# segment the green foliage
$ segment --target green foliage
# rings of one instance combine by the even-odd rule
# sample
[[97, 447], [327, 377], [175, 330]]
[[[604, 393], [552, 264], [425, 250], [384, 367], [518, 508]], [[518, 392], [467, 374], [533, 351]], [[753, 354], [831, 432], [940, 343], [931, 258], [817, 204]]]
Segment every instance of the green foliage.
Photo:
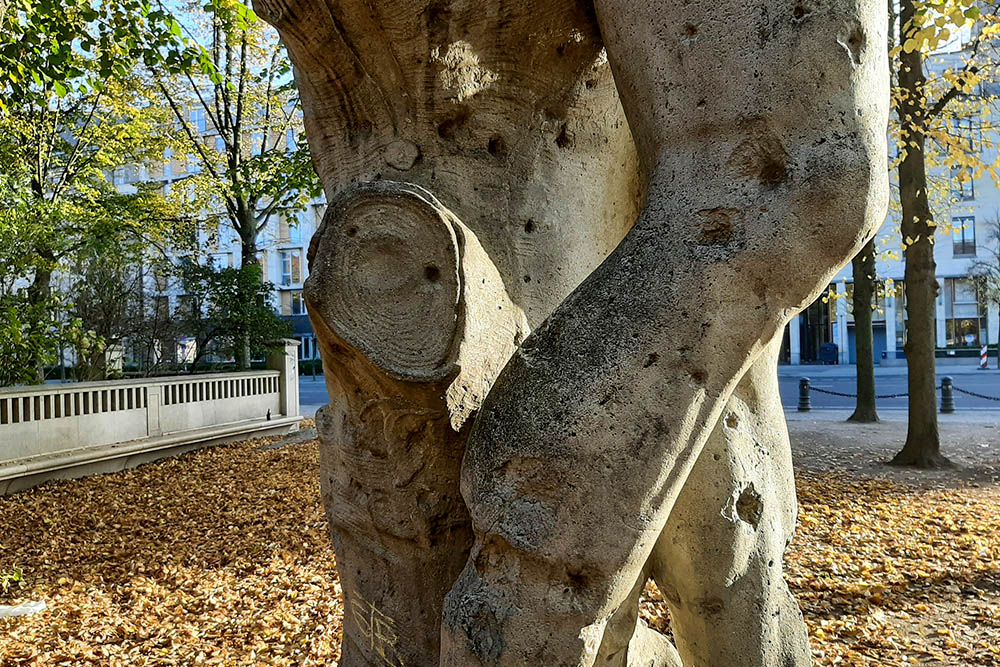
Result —
[[[43, 100], [50, 91], [61, 97], [71, 93], [86, 93], [102, 90], [107, 82], [125, 78], [139, 65], [164, 72], [179, 73], [196, 71], [212, 77], [218, 76], [209, 53], [184, 35], [183, 27], [165, 2], [158, 0], [0, 0], [0, 112], [4, 111], [9, 101]], [[257, 18], [245, 4], [231, 0], [206, 0], [204, 11], [223, 13], [234, 26], [246, 28]], [[81, 67], [81, 61], [89, 61], [89, 66]]]
[[61, 98], [71, 93], [86, 93], [102, 89], [107, 81], [126, 77], [137, 62], [162, 63], [170, 45], [180, 43], [176, 34], [171, 29], [171, 16], [156, 3], [142, 0], [14, 0], [0, 23], [0, 73], [1, 109], [7, 101], [44, 100], [50, 91]]
[[23, 588], [28, 585], [24, 578], [23, 570], [19, 566], [15, 566], [8, 570], [0, 570], [0, 592], [7, 594], [11, 588]]
[[[38, 2], [7, 15], [8, 24], [21, 28], [0, 40], [0, 72], [14, 47], [22, 48], [36, 38], [27, 33], [32, 21], [43, 21], [59, 40], [89, 30], [87, 39], [78, 38], [79, 47], [66, 51], [61, 43], [38, 43], [39, 52], [23, 55], [17, 66], [42, 68], [27, 82], [16, 75], [7, 81], [7, 103], [0, 117], [0, 305], [4, 313], [0, 346], [5, 351], [0, 384], [40, 381], [39, 368], [52, 363], [59, 346], [75, 349], [85, 359], [99, 357], [106, 339], [73, 311], [70, 276], [89, 258], [100, 257], [113, 264], [116, 257], [139, 263], [151, 248], [177, 247], [189, 239], [192, 223], [190, 203], [168, 199], [152, 185], [136, 183], [119, 190], [113, 174], [138, 173], [142, 164], [160, 161], [169, 142], [160, 130], [170, 119], [155, 103], [149, 81], [132, 68], [136, 55], [127, 51], [125, 10], [135, 2], [102, 3], [90, 9], [74, 2], [57, 4]], [[62, 83], [44, 78], [53, 72], [54, 62], [61, 65], [60, 74], [69, 77]], [[106, 78], [111, 62], [123, 65]], [[107, 33], [116, 24], [121, 30]]]
[[38, 364], [51, 363], [55, 360], [58, 347], [58, 339], [54, 330], [56, 325], [50, 318], [50, 311], [47, 304], [29, 305], [25, 301], [7, 296], [0, 296], [0, 386], [37, 383], [39, 379]]
[[303, 136], [300, 104], [286, 53], [274, 32], [237, 1], [219, 0], [204, 6], [190, 5], [183, 24], [190, 26], [188, 42], [209, 56], [210, 62], [199, 74], [174, 75], [155, 73], [159, 89], [176, 122], [172, 136], [175, 155], [188, 163], [189, 174], [176, 187], [232, 227], [241, 241], [243, 263], [256, 262], [257, 239], [275, 213], [298, 211], [321, 192]]
[[185, 310], [174, 314], [177, 333], [194, 339], [197, 351], [190, 370], [194, 371], [201, 359], [210, 354], [239, 359], [246, 357], [245, 345], [249, 345], [250, 357], [258, 356], [274, 341], [292, 335], [292, 326], [277, 316], [270, 305], [274, 287], [269, 283], [263, 282], [260, 267], [255, 265], [218, 269], [209, 263], [204, 265], [186, 261], [179, 266], [179, 277], [188, 301]]

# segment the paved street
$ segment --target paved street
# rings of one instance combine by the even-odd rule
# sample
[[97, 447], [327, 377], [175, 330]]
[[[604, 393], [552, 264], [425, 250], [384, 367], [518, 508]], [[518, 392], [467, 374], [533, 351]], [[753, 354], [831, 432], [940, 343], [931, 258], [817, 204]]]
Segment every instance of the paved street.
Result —
[[[779, 383], [783, 404], [789, 412], [796, 410], [798, 397], [798, 382], [801, 377], [809, 377], [813, 387], [847, 393], [856, 392], [855, 366], [830, 366], [804, 365], [779, 367]], [[990, 359], [990, 370], [980, 371], [974, 366], [971, 359], [965, 359], [960, 362], [941, 360], [938, 366], [938, 384], [941, 377], [952, 376], [955, 387], [1000, 398], [1000, 371], [995, 367], [996, 359]], [[322, 377], [300, 376], [300, 400], [303, 416], [313, 417], [318, 408], [328, 401], [326, 387]], [[907, 392], [906, 366], [887, 367], [876, 367], [876, 390], [879, 395]], [[972, 397], [955, 392], [956, 417], [964, 411], [997, 411], [997, 421], [1000, 422], [1000, 402]], [[854, 399], [824, 394], [813, 390], [811, 397], [813, 409], [849, 411], [854, 408]], [[878, 399], [877, 406], [879, 410], [906, 410], [906, 398]]]
[[328, 401], [328, 395], [323, 376], [311, 376], [305, 375], [299, 377], [300, 410], [302, 415], [308, 417], [314, 417], [316, 411]]

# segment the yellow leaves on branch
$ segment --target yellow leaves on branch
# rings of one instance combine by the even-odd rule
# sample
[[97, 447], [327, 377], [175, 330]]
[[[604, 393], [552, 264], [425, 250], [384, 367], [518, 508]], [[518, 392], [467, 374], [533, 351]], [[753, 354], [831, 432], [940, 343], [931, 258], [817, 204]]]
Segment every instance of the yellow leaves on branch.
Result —
[[[981, 18], [980, 9], [973, 4], [974, 0], [946, 0], [942, 2], [926, 2], [917, 12], [912, 25], [906, 27], [906, 38], [901, 46], [902, 51], [908, 53], [918, 50], [925, 52], [934, 52], [946, 44], [965, 26]], [[898, 55], [899, 46], [894, 55]]]

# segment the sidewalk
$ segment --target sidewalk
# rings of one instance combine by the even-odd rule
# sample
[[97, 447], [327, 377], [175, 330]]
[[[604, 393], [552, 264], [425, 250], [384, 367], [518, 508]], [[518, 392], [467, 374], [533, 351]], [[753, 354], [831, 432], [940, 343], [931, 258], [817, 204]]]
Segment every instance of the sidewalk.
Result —
[[[845, 377], [854, 378], [856, 374], [856, 366], [852, 364], [838, 365], [805, 364], [801, 365], [781, 364], [777, 367], [779, 377], [841, 378]], [[955, 359], [941, 358], [936, 359], [936, 371], [939, 376], [946, 375], [950, 376], [972, 374], [996, 374], [1000, 373], [996, 366], [997, 360], [991, 357], [989, 361], [989, 368], [981, 371], [978, 366], [978, 358], [959, 358]], [[898, 360], [897, 364], [892, 366], [875, 366], [875, 377], [907, 376], [907, 366], [905, 360]]]
[[[1000, 409], [968, 407], [954, 413], [946, 414], [938, 413], [938, 424], [980, 424], [1000, 426]], [[853, 413], [853, 409], [813, 407], [810, 412], [798, 412], [795, 407], [785, 406], [785, 416], [787, 422], [846, 422], [847, 418]], [[878, 406], [877, 411], [881, 423], [906, 423], [908, 418], [908, 409], [900, 408]]]

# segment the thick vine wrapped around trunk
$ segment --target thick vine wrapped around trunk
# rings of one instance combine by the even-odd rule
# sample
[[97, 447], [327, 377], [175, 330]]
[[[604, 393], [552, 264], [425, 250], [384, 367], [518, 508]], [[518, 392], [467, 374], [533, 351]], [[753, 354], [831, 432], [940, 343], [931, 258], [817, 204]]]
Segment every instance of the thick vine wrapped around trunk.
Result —
[[[295, 64], [314, 163], [332, 203], [311, 248], [306, 298], [323, 356], [331, 404], [320, 413], [324, 490], [346, 599], [343, 665], [577, 665], [714, 664], [779, 667], [809, 664], [803, 624], [781, 578], [780, 559], [794, 524], [794, 499], [782, 413], [776, 399], [774, 339], [786, 321], [815, 294], [879, 223], [885, 204], [883, 19], [866, 0], [774, 7], [768, 2], [725, 5], [578, 1], [342, 0], [256, 0], [258, 12], [278, 28]], [[674, 613], [677, 648], [636, 621], [637, 596], [650, 575], [663, 589]]]
[[641, 159], [651, 175], [643, 211], [623, 242], [522, 345], [497, 380], [474, 426], [463, 463], [462, 488], [477, 533], [470, 559], [446, 603], [442, 664], [586, 665], [594, 662], [608, 620], [627, 598], [659, 538], [676, 499], [737, 382], [797, 310], [815, 298], [833, 275], [867, 240], [883, 217], [886, 203], [885, 142], [887, 80], [884, 7], [868, 0], [782, 6], [769, 2], [679, 3], [668, 1], [599, 0], [596, 10], [614, 74]]

